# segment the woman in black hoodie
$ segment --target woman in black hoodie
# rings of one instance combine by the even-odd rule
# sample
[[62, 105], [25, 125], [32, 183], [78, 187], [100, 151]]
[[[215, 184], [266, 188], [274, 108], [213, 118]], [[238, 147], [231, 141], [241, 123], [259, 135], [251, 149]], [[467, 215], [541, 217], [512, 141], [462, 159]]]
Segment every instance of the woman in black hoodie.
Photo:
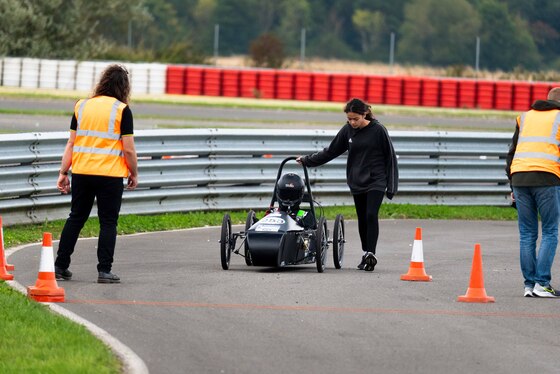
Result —
[[347, 122], [337, 134], [328, 147], [319, 152], [310, 155], [297, 157], [298, 162], [310, 167], [321, 166], [348, 151], [346, 176], [348, 185], [353, 196], [358, 220], [359, 233], [363, 251], [362, 262], [357, 266], [359, 270], [373, 271], [377, 262], [376, 249], [379, 232], [378, 214], [384, 195], [392, 199], [398, 188], [398, 169], [396, 155], [388, 132], [384, 126], [373, 117], [370, 106], [362, 100], [354, 98], [346, 104], [344, 111], [347, 115]]

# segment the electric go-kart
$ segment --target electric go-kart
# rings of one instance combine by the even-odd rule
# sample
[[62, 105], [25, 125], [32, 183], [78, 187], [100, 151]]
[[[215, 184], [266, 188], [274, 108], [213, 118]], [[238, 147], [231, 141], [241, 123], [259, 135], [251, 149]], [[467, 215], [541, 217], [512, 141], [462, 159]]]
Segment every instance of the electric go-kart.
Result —
[[[333, 240], [330, 241], [325, 217], [321, 213], [317, 220], [315, 207], [308, 176], [307, 168], [302, 164], [305, 182], [295, 173], [282, 174], [283, 166], [289, 161], [294, 161], [297, 157], [288, 157], [281, 162], [278, 172], [271, 202], [266, 214], [262, 219], [258, 220], [254, 211], [249, 211], [247, 217], [244, 231], [233, 233], [230, 215], [225, 213], [222, 223], [220, 241], [221, 263], [224, 270], [229, 269], [232, 252], [245, 258], [245, 263], [250, 266], [279, 267], [315, 263], [318, 272], [322, 273], [325, 269], [327, 253], [329, 244], [333, 243], [333, 257], [335, 268], [341, 269], [343, 261], [345, 237], [344, 232], [344, 220], [341, 214], [336, 216], [333, 233]], [[239, 238], [242, 242], [236, 247]], [[239, 252], [243, 246], [243, 254]]]

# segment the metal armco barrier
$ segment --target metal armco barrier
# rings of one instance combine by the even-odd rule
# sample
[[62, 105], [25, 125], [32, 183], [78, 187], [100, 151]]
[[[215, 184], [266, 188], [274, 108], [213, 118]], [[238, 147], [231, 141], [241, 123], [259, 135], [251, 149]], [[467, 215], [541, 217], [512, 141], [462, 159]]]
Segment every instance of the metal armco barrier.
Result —
[[[123, 199], [122, 214], [146, 214], [206, 210], [263, 209], [269, 204], [278, 166], [283, 157], [306, 154], [321, 150], [330, 143], [336, 132], [331, 130], [289, 130], [188, 129], [184, 130], [138, 130], [135, 137], [139, 161], [139, 188], [134, 191], [125, 191]], [[511, 138], [510, 134], [494, 133], [439, 132], [406, 132], [390, 132], [399, 158], [400, 180], [399, 194], [391, 202], [398, 203], [449, 205], [508, 205], [509, 188], [504, 170], [505, 158]], [[5, 225], [40, 222], [68, 217], [70, 197], [59, 193], [56, 189], [60, 161], [67, 139], [67, 132], [0, 135], [0, 211]], [[352, 205], [353, 201], [345, 181], [345, 155], [321, 167], [310, 168], [309, 173], [315, 199], [323, 206]], [[301, 167], [294, 163], [286, 165], [286, 171], [301, 173]]]

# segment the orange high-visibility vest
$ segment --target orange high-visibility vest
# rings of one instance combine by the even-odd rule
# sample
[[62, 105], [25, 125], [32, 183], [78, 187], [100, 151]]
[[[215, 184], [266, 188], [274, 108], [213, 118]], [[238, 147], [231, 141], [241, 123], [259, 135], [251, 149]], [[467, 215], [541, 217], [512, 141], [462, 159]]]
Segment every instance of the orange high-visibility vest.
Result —
[[72, 173], [79, 174], [96, 175], [128, 178], [128, 170], [123, 152], [123, 145], [121, 137], [121, 127], [122, 112], [127, 105], [112, 97], [104, 96], [98, 96], [93, 98], [79, 100], [75, 106], [75, 114], [77, 121], [76, 139], [73, 147], [72, 162]]
[[560, 178], [560, 136], [559, 132], [560, 120], [560, 110], [541, 111], [531, 110], [517, 118], [519, 130], [519, 138], [511, 168], [511, 173], [536, 171], [552, 173]]

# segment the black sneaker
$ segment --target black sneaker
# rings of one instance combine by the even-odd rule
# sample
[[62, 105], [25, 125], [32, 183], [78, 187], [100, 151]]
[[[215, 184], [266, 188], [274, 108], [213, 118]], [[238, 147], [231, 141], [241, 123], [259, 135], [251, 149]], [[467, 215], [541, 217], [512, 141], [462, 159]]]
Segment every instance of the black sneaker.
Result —
[[98, 278], [97, 282], [100, 283], [120, 283], [120, 278], [116, 275], [110, 272], [99, 272], [98, 274]]
[[71, 280], [72, 278], [72, 272], [67, 269], [63, 269], [56, 267], [55, 268], [55, 278], [58, 280]]
[[366, 262], [364, 269], [366, 271], [373, 271], [377, 263], [377, 260], [375, 255], [371, 252], [367, 252], [364, 256], [365, 264]]
[[360, 270], [364, 270], [366, 264], [365, 257], [365, 253], [362, 257], [361, 262], [357, 265], [357, 269]]

